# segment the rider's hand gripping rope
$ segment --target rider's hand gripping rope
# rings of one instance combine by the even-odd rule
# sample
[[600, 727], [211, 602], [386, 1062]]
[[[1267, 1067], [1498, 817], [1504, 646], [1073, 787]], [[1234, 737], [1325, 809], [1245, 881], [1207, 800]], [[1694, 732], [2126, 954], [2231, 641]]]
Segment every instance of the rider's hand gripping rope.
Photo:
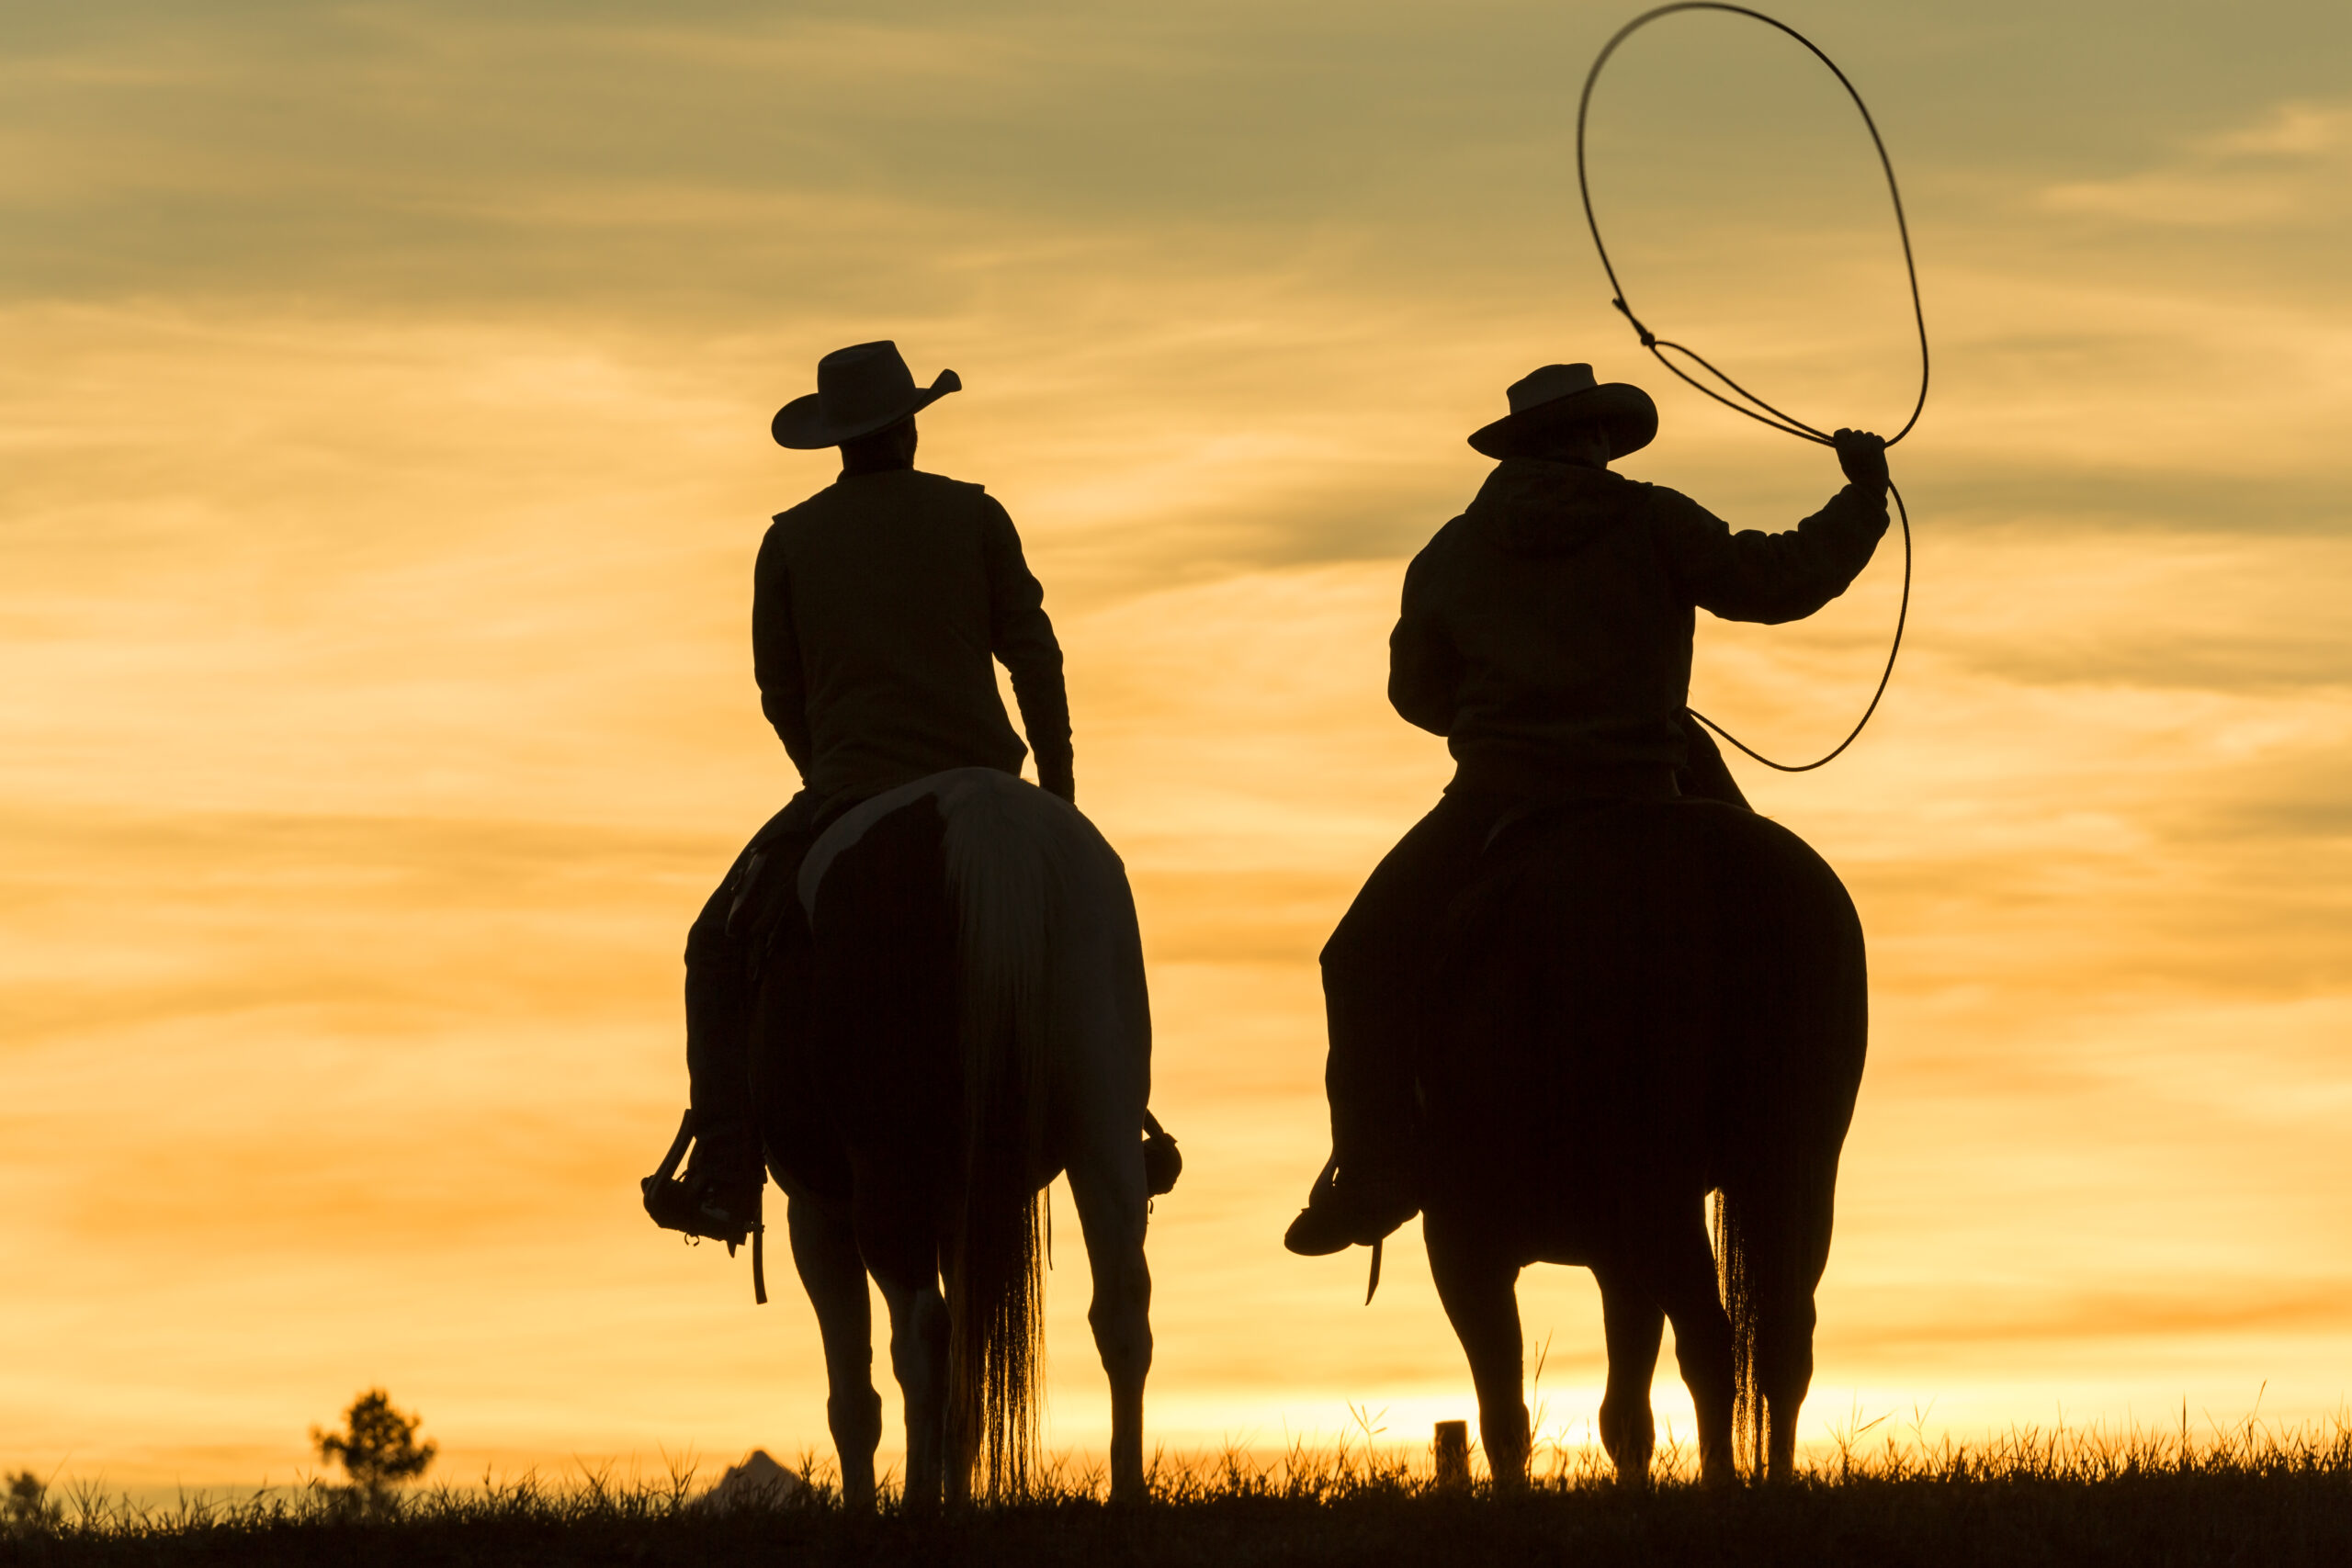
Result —
[[[1692, 349], [1658, 337], [1633, 312], [1607, 251], [1593, 208], [1587, 168], [1586, 147], [1587, 124], [1594, 88], [1607, 61], [1633, 33], [1653, 21], [1679, 11], [1713, 10], [1745, 17], [1776, 28], [1805, 48], [1834, 74], [1861, 116], [1884, 173], [1901, 242], [1920, 355], [1920, 382], [1913, 410], [1900, 429], [1884, 442], [1891, 448], [1917, 426], [1928, 390], [1929, 355], [1917, 272], [1899, 187], [1883, 141], [1860, 93], [1832, 60], [1802, 33], [1760, 11], [1712, 0], [1682, 0], [1646, 11], [1621, 28], [1599, 52], [1584, 82], [1577, 120], [1577, 170], [1582, 204], [1596, 251], [1613, 291], [1611, 305], [1634, 328], [1642, 346], [1678, 378], [1736, 412], [1798, 438], [1821, 445], [1835, 445], [1827, 434], [1762, 400]], [[1905, 556], [1900, 607], [1888, 657], [1874, 694], [1860, 720], [1838, 745], [1815, 761], [1792, 766], [1763, 756], [1694, 709], [1691, 715], [1748, 757], [1778, 771], [1795, 773], [1820, 768], [1851, 745], [1872, 716], [1889, 684], [1905, 630], [1912, 571], [1912, 541], [1906, 509], [1899, 490], [1890, 481], [1887, 487], [1901, 522]], [[1668, 350], [1683, 356], [1729, 390], [1729, 396], [1695, 378], [1668, 356]]]

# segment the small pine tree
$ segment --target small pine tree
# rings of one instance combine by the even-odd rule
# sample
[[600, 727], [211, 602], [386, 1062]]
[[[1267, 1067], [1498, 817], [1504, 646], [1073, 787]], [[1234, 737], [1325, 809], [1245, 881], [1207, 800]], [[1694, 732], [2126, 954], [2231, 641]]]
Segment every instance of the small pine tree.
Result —
[[311, 1438], [322, 1461], [342, 1466], [355, 1489], [371, 1503], [382, 1504], [396, 1486], [422, 1476], [437, 1453], [437, 1446], [430, 1441], [418, 1445], [414, 1439], [422, 1416], [398, 1413], [384, 1389], [373, 1389], [358, 1396], [345, 1414], [345, 1430], [339, 1432], [311, 1428]]

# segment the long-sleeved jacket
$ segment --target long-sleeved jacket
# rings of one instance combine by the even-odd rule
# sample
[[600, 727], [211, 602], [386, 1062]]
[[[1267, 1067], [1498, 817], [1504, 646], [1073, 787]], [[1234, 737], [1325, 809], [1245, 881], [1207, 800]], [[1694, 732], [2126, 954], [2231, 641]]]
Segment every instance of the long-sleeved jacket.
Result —
[[1883, 497], [1850, 484], [1791, 532], [1736, 532], [1684, 495], [1597, 468], [1515, 457], [1496, 467], [1465, 513], [1441, 530], [1407, 570], [1401, 615], [1391, 638], [1390, 701], [1408, 722], [1447, 738], [1464, 783], [1532, 791], [1680, 766], [1696, 607], [1729, 619], [1777, 624], [1808, 615], [1842, 592], [1868, 562], [1888, 523]]
[[755, 671], [763, 708], [813, 796], [825, 800], [867, 795], [947, 768], [978, 765], [1017, 773], [1025, 752], [999, 696], [992, 659], [1006, 664], [1044, 785], [1068, 793], [1072, 750], [1060, 649], [1009, 514], [979, 486], [904, 468], [847, 477], [775, 518], [758, 555], [752, 621]]

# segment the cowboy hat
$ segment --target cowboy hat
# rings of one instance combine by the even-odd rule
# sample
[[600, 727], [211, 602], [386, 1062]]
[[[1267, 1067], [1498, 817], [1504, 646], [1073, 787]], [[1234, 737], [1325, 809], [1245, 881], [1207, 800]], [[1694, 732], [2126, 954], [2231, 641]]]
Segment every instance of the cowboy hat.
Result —
[[1597, 383], [1590, 365], [1579, 363], [1542, 367], [1509, 388], [1510, 414], [1471, 434], [1467, 443], [1485, 456], [1500, 458], [1521, 454], [1530, 437], [1570, 424], [1589, 422], [1600, 423], [1607, 433], [1612, 460], [1645, 446], [1656, 435], [1658, 415], [1649, 394], [1628, 383]]
[[893, 341], [886, 340], [843, 347], [821, 357], [817, 369], [818, 391], [791, 400], [772, 420], [772, 435], [778, 445], [792, 449], [816, 449], [838, 445], [881, 430], [922, 410], [944, 395], [961, 389], [960, 379], [953, 370], [942, 370], [930, 387], [920, 390]]

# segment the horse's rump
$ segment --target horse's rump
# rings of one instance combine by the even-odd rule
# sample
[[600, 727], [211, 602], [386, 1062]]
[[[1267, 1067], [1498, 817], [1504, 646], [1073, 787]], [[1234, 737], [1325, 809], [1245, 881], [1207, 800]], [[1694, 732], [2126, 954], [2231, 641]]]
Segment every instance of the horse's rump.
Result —
[[1487, 1207], [1543, 1195], [1587, 1194], [1589, 1203], [1535, 1202], [1571, 1232], [1578, 1211], [1598, 1225], [1630, 1203], [1673, 1202], [1719, 1185], [1754, 1157], [1758, 1111], [1770, 1104], [1770, 1120], [1819, 1122], [1841, 1077], [1839, 1010], [1860, 998], [1860, 926], [1835, 874], [1794, 835], [1766, 818], [1713, 802], [1684, 801], [1573, 807], [1517, 825], [1489, 851], [1495, 864], [1448, 912], [1440, 986], [1421, 1068], [1434, 1190]]

